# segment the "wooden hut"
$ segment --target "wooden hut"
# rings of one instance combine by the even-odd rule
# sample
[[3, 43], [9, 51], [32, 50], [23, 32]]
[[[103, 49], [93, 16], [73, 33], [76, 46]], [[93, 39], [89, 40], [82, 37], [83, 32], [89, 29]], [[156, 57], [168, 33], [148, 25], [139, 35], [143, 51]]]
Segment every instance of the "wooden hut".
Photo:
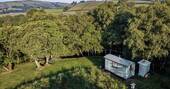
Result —
[[135, 63], [131, 61], [121, 58], [111, 54], [107, 54], [109, 55], [104, 56], [105, 60], [105, 68], [107, 71], [111, 71], [110, 72], [115, 74], [116, 75], [125, 79], [127, 79], [135, 75]]

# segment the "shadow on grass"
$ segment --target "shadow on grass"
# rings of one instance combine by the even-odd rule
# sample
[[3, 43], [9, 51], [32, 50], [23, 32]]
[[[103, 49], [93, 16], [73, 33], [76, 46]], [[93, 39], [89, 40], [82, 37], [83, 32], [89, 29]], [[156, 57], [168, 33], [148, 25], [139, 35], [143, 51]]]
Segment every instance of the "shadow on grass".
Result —
[[[14, 87], [11, 89], [23, 89], [27, 88], [32, 89], [38, 89], [36, 88], [41, 89], [102, 89], [96, 86], [96, 85], [92, 83], [88, 80], [81, 76], [82, 69], [80, 68], [82, 67], [77, 67], [79, 68], [64, 69], [61, 71], [55, 73], [51, 73], [47, 75], [41, 75], [41, 77], [38, 77], [32, 80], [26, 81], [25, 81]], [[84, 67], [83, 68], [84, 70], [88, 70], [88, 68]], [[86, 71], [82, 73], [88, 72], [89, 71]], [[79, 73], [80, 71], [80, 75]]]
[[101, 56], [95, 56], [97, 57], [93, 56], [85, 57], [88, 59], [96, 66], [99, 68], [105, 69], [104, 68], [104, 64], [105, 62], [103, 57]]
[[[124, 84], [124, 83], [118, 80], [117, 79], [110, 76], [106, 73], [100, 70], [105, 69], [100, 67], [104, 67], [104, 60], [103, 58], [99, 56], [100, 57], [85, 57], [90, 61], [91, 61], [94, 66], [90, 66], [86, 67], [81, 66], [68, 69], [61, 69], [61, 71], [56, 72], [52, 72], [48, 74], [44, 75], [45, 74], [41, 74], [40, 77], [35, 78], [31, 80], [24, 81], [16, 86], [12, 87], [12, 89], [125, 89], [127, 88], [123, 88]], [[97, 67], [94, 67], [95, 66]]]

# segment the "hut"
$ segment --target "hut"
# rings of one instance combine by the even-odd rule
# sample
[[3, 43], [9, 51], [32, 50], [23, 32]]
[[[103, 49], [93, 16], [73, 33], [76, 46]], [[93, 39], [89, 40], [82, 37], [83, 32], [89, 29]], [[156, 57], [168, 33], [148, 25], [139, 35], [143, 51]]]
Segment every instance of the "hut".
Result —
[[109, 71], [109, 72], [113, 73], [118, 76], [124, 79], [127, 79], [135, 75], [135, 63], [131, 61], [121, 58], [111, 54], [107, 54], [109, 55], [104, 56], [105, 60], [105, 70]]
[[138, 75], [143, 77], [147, 77], [147, 73], [151, 70], [150, 69], [151, 62], [146, 60], [142, 60], [138, 62], [139, 66], [139, 70]]

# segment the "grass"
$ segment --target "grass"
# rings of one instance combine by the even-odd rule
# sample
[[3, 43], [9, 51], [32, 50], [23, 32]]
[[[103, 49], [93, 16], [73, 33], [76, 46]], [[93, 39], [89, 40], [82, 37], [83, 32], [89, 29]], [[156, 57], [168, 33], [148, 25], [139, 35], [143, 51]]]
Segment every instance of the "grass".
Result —
[[63, 12], [63, 11], [62, 7], [61, 9], [57, 8], [55, 9], [46, 9], [44, 10], [48, 13], [56, 14], [59, 14]]
[[[54, 14], [59, 14], [63, 12], [63, 9], [55, 8], [57, 9], [44, 9], [47, 13]], [[4, 14], [0, 14], [0, 17], [4, 16], [9, 15], [13, 16], [22, 14], [25, 15], [27, 13], [23, 12], [20, 12], [16, 13], [12, 13]]]
[[76, 5], [68, 10], [69, 11], [87, 11], [95, 9], [96, 7], [104, 3], [105, 2], [88, 2], [84, 3], [81, 3]]
[[[102, 65], [103, 65], [104, 61], [101, 57], [82, 57], [80, 58], [71, 58], [63, 60], [59, 60], [53, 63], [53, 64], [43, 68], [40, 70], [36, 71], [34, 63], [29, 63], [23, 64], [16, 66], [15, 70], [10, 73], [1, 73], [0, 76], [0, 89], [6, 89], [13, 88], [23, 83], [23, 87], [25, 88], [25, 86], [23, 82], [31, 81], [32, 81], [30, 84], [28, 84], [29, 87], [32, 86], [31, 84], [34, 84], [32, 85], [36, 86], [44, 80], [48, 79], [47, 78], [43, 78], [35, 82], [31, 80], [35, 80], [36, 78], [40, 78], [44, 75], [49, 75], [52, 73], [56, 73], [60, 72], [64, 70], [69, 70], [76, 67], [97, 67], [99, 70]], [[170, 76], [165, 74], [168, 74], [166, 73], [162, 74], [152, 74], [149, 78], [145, 79], [137, 76], [132, 79], [126, 80], [127, 84], [129, 83], [128, 81], [134, 82], [138, 85], [136, 85], [137, 89], [170, 89], [170, 85], [169, 84], [170, 80]], [[115, 79], [122, 83], [122, 79], [121, 81], [116, 75], [115, 77], [112, 73], [112, 79]], [[73, 72], [71, 71], [73, 74], [74, 75], [69, 74], [69, 76], [75, 77], [74, 74], [75, 69]], [[71, 72], [66, 72], [66, 74], [70, 73]], [[79, 74], [76, 74], [76, 76], [79, 76]], [[124, 80], [123, 80], [124, 83], [126, 81]], [[76, 79], [78, 78], [74, 78], [72, 79]], [[82, 71], [82, 70], [83, 69], [79, 70]], [[170, 70], [169, 73], [170, 75]], [[89, 75], [92, 76], [94, 75]], [[53, 78], [52, 76], [51, 78]], [[37, 89], [36, 87], [35, 89]], [[71, 82], [71, 79], [70, 80]], [[54, 80], [53, 81], [54, 83]]]
[[[42, 70], [36, 71], [35, 68], [35, 64], [33, 63], [28, 63], [20, 65], [17, 66], [15, 70], [10, 73], [4, 73], [0, 74], [0, 89], [6, 89], [17, 86], [19, 84], [23, 82], [24, 81], [32, 80], [37, 77], [40, 77], [43, 73], [43, 75], [47, 75], [51, 73], [51, 72], [55, 72], [60, 71], [63, 69], [68, 69], [78, 66], [96, 66], [92, 61], [87, 58], [83, 57], [84, 58], [74, 58], [67, 60], [62, 60], [58, 61], [53, 64], [48, 66], [48, 67], [43, 68]], [[92, 60], [95, 59], [97, 60], [101, 58], [97, 57], [94, 57], [96, 58], [92, 58]]]
[[146, 79], [140, 77], [136, 77], [134, 81], [137, 85], [137, 89], [170, 89], [170, 84], [169, 86], [170, 81], [170, 77], [167, 77], [163, 75], [157, 74], [153, 74], [155, 75], [151, 75], [150, 78]]

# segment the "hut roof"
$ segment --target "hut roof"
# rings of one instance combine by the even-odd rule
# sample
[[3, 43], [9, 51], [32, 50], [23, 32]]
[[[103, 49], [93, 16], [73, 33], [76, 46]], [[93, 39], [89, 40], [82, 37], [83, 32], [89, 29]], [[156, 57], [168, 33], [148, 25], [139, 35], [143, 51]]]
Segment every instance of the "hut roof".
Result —
[[103, 57], [105, 58], [115, 62], [123, 65], [128, 66], [134, 63], [134, 62], [121, 58], [111, 54], [107, 54], [107, 55]]

